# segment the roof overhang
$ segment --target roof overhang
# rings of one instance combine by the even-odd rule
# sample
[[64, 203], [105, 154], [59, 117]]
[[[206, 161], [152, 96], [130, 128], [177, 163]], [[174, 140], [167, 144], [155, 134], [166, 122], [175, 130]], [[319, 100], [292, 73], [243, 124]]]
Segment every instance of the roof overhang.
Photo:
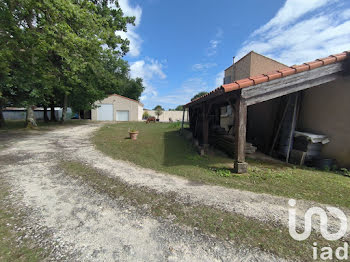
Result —
[[219, 87], [209, 93], [194, 100], [183, 106], [187, 108], [206, 102], [227, 93], [235, 93], [240, 92], [242, 97], [246, 100], [248, 106], [278, 97], [333, 81], [345, 73], [349, 73], [350, 69], [350, 51], [345, 51], [345, 52], [316, 60], [314, 61], [294, 66], [264, 74], [243, 79]]
[[339, 62], [311, 70], [288, 76], [271, 81], [248, 87], [241, 90], [241, 96], [245, 99], [248, 106], [286, 95], [306, 89], [317, 86], [333, 81], [342, 76], [343, 69], [344, 63]]

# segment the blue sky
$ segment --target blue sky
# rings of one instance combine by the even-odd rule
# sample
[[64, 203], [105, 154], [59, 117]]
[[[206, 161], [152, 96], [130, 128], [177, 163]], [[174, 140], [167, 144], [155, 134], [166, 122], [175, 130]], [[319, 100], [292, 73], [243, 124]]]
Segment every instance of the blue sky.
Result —
[[208, 0], [177, 1], [165, 0], [119, 0], [120, 5], [126, 15], [136, 16], [136, 26], [129, 26], [127, 33], [122, 33], [122, 37], [126, 37], [131, 41], [130, 51], [126, 57], [130, 64], [132, 77], [143, 77], [146, 88], [141, 98], [146, 108], [150, 109], [159, 104], [168, 109], [188, 102], [192, 96], [200, 91], [210, 91], [222, 84], [223, 70], [232, 64], [232, 57], [236, 55], [236, 60], [252, 50], [268, 56], [288, 65], [302, 63], [335, 53], [350, 50], [350, 0], [294, 0], [280, 1], [274, 0], [266, 1], [256, 0], [234, 1], [222, 0], [218, 1]]

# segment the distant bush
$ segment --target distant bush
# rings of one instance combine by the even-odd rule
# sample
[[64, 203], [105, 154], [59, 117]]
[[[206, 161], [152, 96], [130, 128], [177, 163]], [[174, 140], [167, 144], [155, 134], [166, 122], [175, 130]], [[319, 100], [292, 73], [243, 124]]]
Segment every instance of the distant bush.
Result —
[[150, 115], [148, 111], [144, 111], [142, 118], [145, 119], [147, 119]]

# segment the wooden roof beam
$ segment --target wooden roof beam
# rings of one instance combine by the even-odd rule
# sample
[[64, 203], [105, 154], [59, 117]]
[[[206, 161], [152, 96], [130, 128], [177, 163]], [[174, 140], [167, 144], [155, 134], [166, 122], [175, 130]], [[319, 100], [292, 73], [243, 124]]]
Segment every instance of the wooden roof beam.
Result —
[[242, 89], [241, 96], [246, 100], [247, 106], [262, 102], [282, 96], [316, 86], [330, 82], [335, 80], [341, 77], [344, 67], [343, 63], [336, 63], [328, 65], [322, 67], [292, 75], [281, 78]]

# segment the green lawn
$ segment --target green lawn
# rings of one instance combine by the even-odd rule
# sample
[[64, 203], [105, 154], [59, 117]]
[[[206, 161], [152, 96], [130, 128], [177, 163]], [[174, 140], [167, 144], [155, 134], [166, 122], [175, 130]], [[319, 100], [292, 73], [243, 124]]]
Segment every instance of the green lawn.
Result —
[[[104, 126], [96, 133], [92, 139], [98, 149], [114, 158], [130, 161], [138, 165], [160, 171], [185, 177], [192, 180], [210, 184], [214, 184], [234, 188], [283, 196], [293, 198], [311, 200], [323, 203], [350, 208], [350, 200], [348, 196], [350, 189], [350, 178], [333, 172], [327, 172], [274, 163], [270, 163], [247, 159], [250, 165], [248, 174], [234, 174], [229, 172], [232, 168], [233, 159], [221, 154], [213, 154], [203, 157], [199, 156], [190, 144], [178, 132], [179, 126], [175, 124], [156, 123], [148, 124], [140, 122], [126, 123], [108, 124]], [[135, 128], [139, 130], [139, 138], [135, 141], [128, 139], [128, 128]]]

